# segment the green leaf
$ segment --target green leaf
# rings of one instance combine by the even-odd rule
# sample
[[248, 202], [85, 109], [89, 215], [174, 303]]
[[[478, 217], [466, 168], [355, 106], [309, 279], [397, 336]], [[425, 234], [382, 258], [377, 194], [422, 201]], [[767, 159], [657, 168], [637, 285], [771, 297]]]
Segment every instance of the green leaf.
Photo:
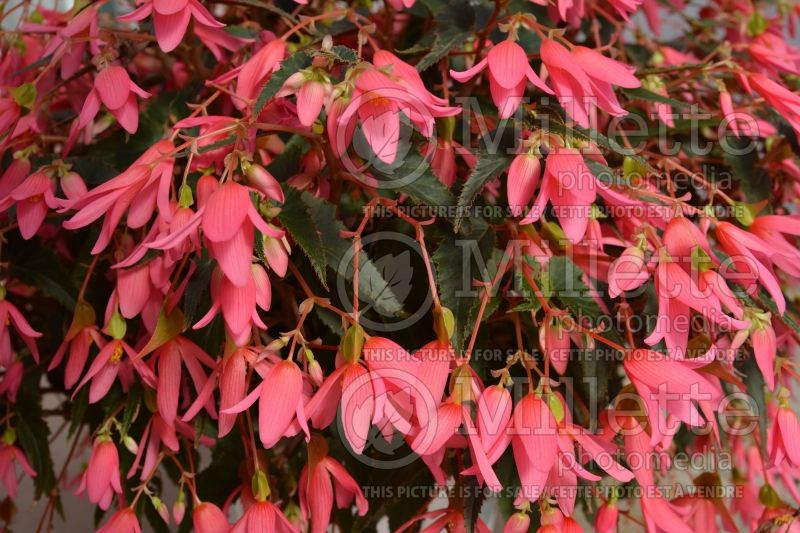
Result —
[[[336, 215], [336, 207], [325, 200], [314, 196], [304, 190], [302, 194], [302, 200], [307, 206], [311, 222], [317, 230], [321, 238], [327, 265], [347, 281], [351, 281], [353, 277], [352, 259], [345, 264], [343, 259], [352, 255], [352, 241], [343, 239], [339, 233], [346, 229]], [[390, 286], [369, 258], [362, 252], [359, 256], [359, 297], [371, 301], [377, 311], [386, 316], [398, 316], [402, 310], [402, 303], [397, 299]]]
[[770, 197], [772, 183], [769, 173], [765, 172], [758, 164], [759, 160], [758, 150], [752, 149], [748, 150], [744, 153], [736, 153], [753, 141], [747, 138], [740, 139], [729, 137], [725, 140], [735, 150], [723, 150], [723, 162], [730, 167], [733, 179], [737, 182], [747, 201], [751, 203], [756, 203]]
[[549, 261], [547, 274], [550, 280], [550, 287], [553, 297], [557, 298], [564, 307], [572, 312], [575, 317], [588, 317], [592, 319], [598, 318], [602, 313], [600, 306], [592, 297], [591, 291], [583, 281], [583, 271], [567, 256], [554, 256]]
[[193, 276], [188, 283], [184, 297], [184, 318], [187, 324], [194, 324], [200, 310], [200, 305], [205, 297], [208, 293], [212, 276], [216, 262], [207, 258], [200, 260], [199, 265]]
[[685, 102], [656, 93], [642, 87], [630, 89], [624, 89], [623, 92], [630, 98], [666, 104], [679, 109], [689, 109], [691, 106]]
[[130, 389], [124, 400], [124, 404], [123, 416], [120, 427], [120, 432], [123, 437], [127, 435], [131, 425], [137, 416], [142, 402], [142, 388], [138, 385], [133, 385]]
[[[452, 311], [454, 322], [454, 329], [452, 339], [453, 346], [458, 352], [463, 347], [466, 337], [471, 330], [473, 318], [480, 303], [480, 293], [472, 287], [472, 280], [489, 281], [492, 277], [491, 259], [494, 248], [494, 232], [485, 225], [474, 224], [472, 232], [456, 240], [448, 230], [440, 229], [434, 237], [437, 243], [437, 248], [432, 256], [441, 303]], [[484, 266], [479, 261], [486, 262]], [[470, 295], [467, 291], [475, 293]], [[478, 256], [478, 262], [474, 256]]]
[[457, 0], [447, 3], [436, 16], [437, 28], [435, 32], [435, 41], [430, 51], [417, 63], [417, 70], [423, 71], [436, 63], [444, 57], [453, 49], [463, 44], [474, 32], [476, 28], [476, 8], [466, 0]]
[[747, 389], [747, 395], [754, 400], [758, 410], [759, 422], [759, 427], [762, 445], [766, 445], [767, 441], [767, 417], [768, 413], [765, 396], [766, 386], [763, 376], [756, 363], [755, 355], [751, 352], [745, 357], [740, 369], [744, 375], [744, 379]]
[[278, 217], [284, 227], [289, 233], [294, 241], [309, 259], [315, 272], [323, 285], [327, 290], [326, 258], [320, 232], [315, 226], [308, 222], [312, 219], [308, 203], [304, 203], [302, 193], [298, 190], [284, 184], [283, 188], [285, 196], [285, 201]]
[[50, 430], [44, 418], [44, 414], [40, 403], [42, 399], [38, 393], [39, 372], [33, 372], [20, 389], [17, 397], [15, 427], [19, 444], [37, 475], [33, 479], [35, 490], [35, 498], [39, 499], [42, 495], [47, 494], [56, 487], [56, 478], [49, 445]]
[[479, 154], [479, 159], [467, 180], [458, 199], [457, 206], [458, 209], [454, 225], [455, 232], [459, 230], [467, 210], [474, 202], [477, 196], [488, 182], [506, 170], [511, 163], [512, 159], [507, 155], [498, 153], [494, 154], [487, 153]]
[[261, 112], [269, 100], [275, 96], [289, 77], [300, 70], [308, 67], [311, 63], [311, 58], [306, 51], [298, 51], [282, 61], [279, 69], [271, 75], [270, 79], [261, 90], [254, 106], [253, 115], [257, 117]]
[[376, 160], [372, 170], [376, 177], [389, 182], [400, 180], [408, 180], [408, 181], [394, 190], [407, 194], [416, 204], [423, 204], [434, 207], [445, 206], [452, 206], [455, 200], [450, 192], [435, 175], [425, 159], [419, 153], [410, 152], [398, 164], [391, 166]]

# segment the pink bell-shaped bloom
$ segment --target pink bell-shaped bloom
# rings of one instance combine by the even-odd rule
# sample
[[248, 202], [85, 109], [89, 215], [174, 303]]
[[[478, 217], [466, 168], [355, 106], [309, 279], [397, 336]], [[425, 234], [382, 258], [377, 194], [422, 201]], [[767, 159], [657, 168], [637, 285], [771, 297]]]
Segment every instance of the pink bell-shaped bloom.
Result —
[[291, 95], [296, 95], [298, 119], [303, 126], [310, 127], [317, 119], [326, 100], [331, 96], [332, 86], [330, 81], [315, 74], [312, 68], [294, 73], [287, 79], [282, 88], [275, 96], [284, 97]]
[[628, 113], [620, 106], [611, 84], [628, 88], [640, 87], [641, 83], [633, 74], [633, 68], [606, 57], [594, 50], [580, 46], [574, 46], [570, 52], [562, 45], [551, 39], [545, 39], [541, 46], [541, 57], [551, 79], [560, 103], [570, 117], [587, 129], [592, 121], [592, 111], [597, 107], [614, 116], [623, 116]]
[[532, 198], [539, 180], [541, 169], [540, 159], [535, 155], [528, 153], [516, 155], [508, 170], [507, 192], [508, 204], [511, 209], [513, 214], [517, 215], [521, 214]]
[[780, 115], [789, 123], [798, 135], [800, 135], [800, 96], [785, 87], [777, 82], [762, 74], [751, 73], [746, 76], [747, 84], [765, 99], [767, 103], [777, 110]]
[[514, 458], [521, 485], [521, 499], [535, 502], [543, 493], [550, 472], [556, 462], [558, 447], [557, 423], [551, 411], [542, 398], [533, 393], [529, 393], [514, 407], [513, 420], [514, 433], [511, 440]]
[[733, 268], [737, 273], [737, 282], [742, 283], [754, 283], [757, 279], [774, 300], [781, 315], [785, 312], [786, 302], [776, 277], [769, 267], [769, 257], [776, 251], [759, 237], [728, 222], [718, 222], [715, 234], [720, 245], [730, 258], [728, 266]]
[[454, 116], [461, 112], [460, 108], [433, 103], [430, 95], [426, 91], [420, 95], [409, 91], [408, 87], [414, 85], [414, 81], [402, 83], [402, 72], [397, 73], [400, 81], [376, 68], [368, 68], [361, 72], [355, 81], [352, 97], [336, 118], [336, 131], [334, 147], [339, 154], [344, 154], [350, 141], [349, 134], [359, 122], [367, 142], [374, 153], [384, 164], [392, 165], [397, 157], [400, 139], [401, 112], [427, 137], [432, 135], [436, 118]]
[[233, 407], [227, 408], [223, 412], [230, 414], [241, 412], [250, 407], [259, 398], [259, 437], [265, 448], [272, 448], [290, 428], [291, 424], [296, 420], [305, 433], [307, 441], [310, 437], [306, 422], [307, 418], [304, 411], [303, 386], [303, 373], [293, 361], [286, 360], [275, 363], [267, 370], [261, 383], [244, 399]]
[[24, 157], [19, 157], [12, 160], [8, 166], [4, 170], [0, 178], [0, 202], [5, 201], [6, 197], [31, 174], [31, 164], [29, 159]]
[[549, 316], [539, 331], [539, 339], [540, 345], [548, 361], [559, 374], [564, 374], [566, 370], [570, 354], [570, 337], [562, 323], [557, 317]]
[[171, 218], [170, 199], [170, 188], [172, 184], [174, 161], [174, 147], [171, 141], [162, 140], [147, 149], [126, 171], [95, 188], [76, 200], [68, 203], [68, 208], [77, 210], [76, 214], [63, 223], [64, 228], [73, 230], [85, 227], [101, 217], [105, 216], [99, 235], [91, 254], [98, 254], [108, 245], [115, 229], [127, 211], [126, 224], [129, 228], [135, 229], [144, 226], [151, 218], [157, 206], [159, 216], [168, 222]]
[[0, 380], [0, 395], [5, 396], [11, 404], [16, 403], [16, 399], [24, 377], [25, 368], [24, 363], [20, 360], [15, 360], [5, 369], [5, 373]]
[[239, 98], [233, 99], [234, 104], [241, 109], [245, 108], [247, 102], [255, 100], [268, 77], [279, 68], [286, 54], [286, 43], [281, 39], [274, 39], [258, 50], [247, 62], [243, 64], [237, 75], [237, 83], [235, 93]]
[[0, 200], [0, 212], [4, 211], [16, 204], [16, 215], [20, 233], [24, 239], [29, 240], [37, 233], [47, 214], [49, 209], [55, 209], [59, 206], [59, 202], [55, 195], [55, 182], [45, 172], [37, 172], [32, 174], [13, 189], [8, 196]]
[[606, 503], [601, 505], [596, 514], [594, 526], [597, 533], [616, 533], [617, 529], [619, 510], [615, 503]]
[[218, 429], [218, 437], [223, 437], [231, 431], [237, 418], [237, 414], [225, 412], [239, 403], [246, 397], [248, 363], [254, 364], [257, 358], [256, 354], [248, 348], [236, 348], [221, 359], [198, 393], [197, 397], [180, 420], [185, 423], [191, 421], [204, 407], [213, 418], [216, 409], [213, 394], [214, 390], [218, 385], [220, 396], [219, 402]]
[[254, 230], [258, 229], [262, 234], [275, 238], [283, 238], [283, 232], [267, 224], [261, 217], [253, 205], [247, 188], [233, 181], [229, 180], [213, 192], [206, 203], [202, 218], [202, 228], [211, 250], [227, 280], [240, 289], [248, 285], [252, 282], [252, 263], [254, 240]]
[[503, 533], [528, 533], [530, 526], [530, 515], [524, 511], [520, 511], [511, 515], [506, 522], [503, 529]]
[[35, 339], [41, 337], [41, 333], [34, 330], [16, 306], [6, 299], [7, 290], [4, 286], [0, 285], [0, 366], [8, 367], [13, 360], [13, 355], [10, 331], [13, 328], [21, 338], [30, 351], [37, 363], [39, 360], [39, 354]]
[[770, 434], [770, 450], [769, 461], [771, 466], [780, 467], [785, 460], [791, 468], [797, 468], [800, 464], [800, 448], [798, 444], [800, 437], [800, 423], [797, 416], [788, 404], [784, 401], [778, 409], [773, 422]]
[[[653, 444], [659, 442], [663, 436], [672, 434], [679, 428], [674, 424], [676, 420], [695, 427], [710, 423], [716, 431], [715, 412], [722, 397], [722, 392], [718, 380], [709, 374], [700, 373], [697, 369], [712, 362], [713, 356], [712, 351], [700, 358], [680, 360], [652, 350], [636, 349], [629, 353], [624, 362], [625, 371], [636, 389], [644, 404], [649, 421]], [[695, 401], [699, 406], [703, 416], [696, 410]]]
[[65, 145], [65, 152], [69, 151], [77, 139], [80, 132], [90, 126], [100, 109], [101, 102], [106, 107], [128, 133], [134, 134], [138, 130], [139, 110], [137, 97], [148, 99], [151, 95], [131, 80], [127, 71], [124, 67], [117, 65], [111, 65], [100, 71], [95, 78], [93, 89], [88, 94], [78, 117], [72, 124], [68, 139]]
[[198, 533], [228, 533], [232, 527], [227, 520], [226, 516], [220, 508], [214, 504], [209, 502], [203, 502], [196, 505], [193, 510], [193, 522], [194, 530]]
[[12, 444], [7, 443], [0, 444], [0, 479], [8, 495], [12, 500], [16, 500], [17, 496], [17, 483], [18, 476], [16, 471], [15, 464], [19, 465], [23, 472], [30, 477], [36, 477], [37, 474], [30, 465], [25, 455], [19, 448]]
[[794, 277], [800, 277], [800, 251], [793, 243], [794, 237], [800, 235], [800, 217], [788, 215], [764, 215], [756, 217], [748, 229], [751, 233], [757, 236], [768, 245], [772, 252], [770, 259], [776, 267]]
[[338, 508], [350, 508], [354, 499], [359, 516], [364, 516], [368, 509], [368, 504], [359, 485], [338, 461], [328, 456], [328, 446], [324, 438], [318, 435], [313, 435], [308, 446], [308, 463], [302, 470], [299, 482], [299, 490], [300, 506], [304, 517], [311, 517], [310, 533], [323, 533], [328, 529], [334, 497]]
[[208, 312], [194, 325], [192, 329], [199, 329], [209, 324], [217, 313], [221, 312], [228, 330], [237, 346], [244, 346], [249, 338], [251, 329], [254, 325], [262, 329], [268, 329], [259, 316], [257, 309], [269, 310], [271, 303], [271, 286], [265, 269], [259, 264], [249, 265], [250, 275], [243, 286], [237, 286], [223, 274], [221, 270], [216, 270], [212, 276], [211, 289], [212, 305]]
[[670, 533], [689, 533], [693, 531], [685, 522], [671, 503], [665, 499], [661, 487], [655, 482], [655, 472], [657, 468], [652, 458], [655, 452], [653, 442], [656, 438], [651, 438], [634, 417], [628, 417], [624, 439], [626, 452], [629, 464], [634, 465], [633, 471], [637, 481], [642, 490], [640, 502], [647, 529], [651, 531], [663, 530]]
[[93, 503], [99, 505], [101, 509], [106, 510], [110, 505], [115, 494], [122, 494], [119, 466], [119, 458], [116, 445], [107, 437], [98, 437], [94, 443], [91, 456], [86, 470], [83, 475], [78, 493], [86, 491], [89, 499]]
[[646, 282], [650, 277], [650, 273], [647, 266], [642, 248], [638, 246], [632, 246], [625, 249], [620, 257], [613, 261], [610, 266], [608, 275], [609, 283], [609, 297], [615, 298], [624, 292], [635, 290]]
[[[195, 389], [199, 394], [206, 381], [206, 374], [202, 367], [215, 368], [215, 361], [197, 345], [183, 336], [177, 336], [158, 349], [156, 353], [158, 358], [157, 371], [156, 405], [165, 424], [172, 425], [177, 416], [178, 406], [181, 391], [182, 371], [182, 366], [185, 366]], [[209, 403], [210, 407], [213, 415], [213, 403]]]
[[163, 52], [169, 52], [175, 49], [183, 40], [190, 22], [193, 18], [198, 26], [209, 28], [221, 28], [225, 26], [215, 19], [211, 13], [197, 0], [138, 0], [139, 7], [131, 12], [119, 17], [118, 20], [125, 22], [140, 22], [152, 14], [153, 18], [153, 26], [159, 46]]
[[655, 345], [663, 339], [671, 352], [679, 354], [686, 349], [690, 326], [690, 308], [696, 311], [710, 321], [726, 328], [740, 330], [750, 326], [750, 322], [732, 318], [723, 313], [719, 299], [710, 291], [703, 292], [687, 272], [665, 252], [663, 251], [655, 276], [658, 299], [658, 313], [657, 322], [653, 332], [644, 341], [649, 345]]
[[298, 529], [288, 521], [286, 517], [276, 505], [269, 501], [256, 501], [245, 510], [244, 514], [233, 526], [230, 530], [230, 533], [297, 533]]
[[532, 210], [520, 223], [524, 225], [534, 222], [540, 218], [548, 201], [552, 203], [557, 217], [567, 237], [571, 242], [576, 243], [583, 239], [589, 224], [591, 213], [591, 205], [595, 201], [597, 192], [600, 187], [596, 177], [592, 174], [579, 151], [569, 148], [556, 148], [548, 154], [541, 189]]
[[477, 408], [477, 428], [483, 449], [486, 453], [489, 464], [493, 464], [500, 458], [511, 442], [511, 434], [509, 430], [511, 422], [513, 407], [511, 395], [507, 389], [498, 384], [486, 387], [478, 399]]
[[485, 58], [466, 71], [460, 72], [451, 70], [450, 75], [458, 81], [464, 83], [488, 67], [488, 76], [492, 98], [498, 110], [499, 117], [503, 119], [511, 117], [521, 104], [527, 80], [547, 94], [554, 94], [552, 89], [545, 84], [533, 70], [529, 63], [524, 49], [513, 39], [509, 38], [493, 46]]
[[104, 525], [97, 529], [96, 533], [141, 533], [141, 528], [135, 512], [131, 508], [127, 507], [116, 512]]

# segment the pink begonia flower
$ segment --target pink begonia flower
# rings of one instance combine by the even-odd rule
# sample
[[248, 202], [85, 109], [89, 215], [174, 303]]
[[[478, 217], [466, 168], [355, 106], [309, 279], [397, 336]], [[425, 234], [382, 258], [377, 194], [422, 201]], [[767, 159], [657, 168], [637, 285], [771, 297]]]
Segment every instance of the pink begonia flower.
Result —
[[[63, 341], [59, 346], [49, 366], [48, 371], [55, 369], [61, 364], [64, 356], [68, 354], [67, 362], [64, 372], [64, 387], [70, 390], [79, 379], [87, 362], [90, 349], [93, 343], [100, 349], [106, 344], [94, 322], [94, 311], [90, 310], [91, 323], [82, 324], [76, 316]], [[79, 302], [78, 306], [89, 306], [84, 302]]]
[[88, 93], [78, 118], [72, 124], [64, 152], [68, 152], [76, 141], [79, 133], [91, 123], [99, 111], [101, 102], [106, 107], [128, 133], [134, 134], [138, 130], [139, 110], [137, 97], [148, 98], [152, 95], [131, 80], [127, 71], [124, 67], [116, 65], [110, 65], [101, 70], [95, 77], [93, 89]]
[[[174, 453], [179, 451], [180, 447], [179, 437], [193, 441], [198, 437], [195, 432], [195, 428], [178, 419], [174, 420], [174, 425], [167, 425], [157, 411], [148, 422], [136, 447], [136, 455], [132, 464], [127, 473], [127, 478], [132, 478], [142, 462], [141, 474], [139, 479], [144, 481], [150, 478], [160, 463], [159, 456], [164, 448]], [[214, 440], [204, 435], [200, 435], [198, 442], [205, 446], [210, 446], [214, 445]]]
[[780, 467], [785, 460], [791, 468], [795, 468], [800, 467], [800, 446], [797, 445], [800, 441], [800, 423], [797, 416], [785, 400], [783, 400], [774, 417], [772, 427], [769, 436], [769, 462], [771, 466]]
[[[722, 391], [718, 380], [709, 374], [700, 373], [697, 369], [712, 362], [714, 355], [711, 351], [704, 356], [692, 359], [677, 359], [656, 351], [645, 349], [636, 349], [629, 353], [624, 362], [625, 371], [636, 389], [644, 404], [648, 418], [653, 446], [665, 436], [673, 433], [678, 429], [673, 421], [680, 421], [692, 427], [703, 426], [707, 421], [716, 429], [715, 412], [722, 397]], [[703, 416], [697, 410], [695, 402], [700, 406]]]
[[629, 23], [631, 22], [630, 15], [636, 12], [643, 2], [645, 0], [609, 0], [609, 2], [622, 17], [625, 21]]
[[12, 500], [16, 500], [17, 496], [17, 491], [18, 477], [15, 464], [19, 465], [23, 472], [30, 477], [36, 477], [37, 473], [33, 469], [29, 463], [24, 453], [15, 445], [4, 442], [0, 447], [0, 479], [8, 495]]
[[256, 353], [249, 349], [240, 347], [225, 355], [218, 363], [199, 392], [197, 397], [181, 419], [184, 422], [190, 422], [204, 407], [214, 418], [214, 401], [213, 392], [218, 384], [220, 394], [218, 422], [218, 437], [222, 438], [231, 431], [237, 418], [236, 414], [225, 413], [225, 411], [241, 402], [246, 395], [248, 363], [255, 364], [257, 359]]
[[505, 524], [504, 523], [503, 533], [528, 533], [530, 526], [531, 519], [528, 513], [521, 511], [512, 514], [507, 520]]
[[657, 468], [653, 457], [656, 452], [651, 438], [634, 417], [628, 417], [624, 438], [625, 448], [628, 464], [634, 465], [633, 472], [638, 483], [642, 488], [640, 502], [647, 529], [651, 531], [663, 530], [669, 533], [690, 533], [694, 531], [687, 525], [671, 503], [664, 498], [662, 489], [656, 482], [654, 474]]
[[35, 172], [28, 177], [13, 189], [7, 197], [0, 199], [0, 212], [8, 210], [11, 206], [16, 205], [16, 215], [20, 233], [25, 240], [29, 240], [37, 233], [49, 210], [60, 206], [55, 196], [55, 183], [45, 172]]
[[39, 354], [35, 339], [41, 337], [41, 333], [34, 330], [27, 321], [20, 311], [6, 298], [7, 294], [6, 286], [0, 285], [0, 366], [8, 367], [13, 360], [14, 355], [12, 349], [10, 331], [12, 327], [21, 338], [30, 351], [37, 363], [39, 360]]
[[131, 12], [119, 17], [118, 20], [125, 22], [140, 22], [152, 14], [153, 18], [153, 26], [159, 46], [165, 52], [169, 52], [175, 49], [184, 38], [190, 21], [194, 19], [198, 27], [213, 28], [223, 28], [224, 24], [216, 20], [210, 12], [197, 0], [137, 0], [138, 8]]
[[77, 495], [87, 491], [89, 501], [100, 506], [104, 510], [108, 509], [113, 499], [115, 494], [122, 494], [119, 466], [119, 458], [117, 448], [110, 438], [101, 436], [95, 439], [88, 465], [81, 479], [81, 483]]
[[639, 246], [630, 246], [624, 250], [620, 256], [611, 263], [608, 274], [609, 288], [609, 297], [615, 298], [624, 292], [633, 290], [644, 284], [650, 277], [650, 272], [644, 256], [644, 250]]
[[510, 428], [513, 409], [513, 404], [510, 392], [501, 384], [486, 387], [478, 398], [476, 424], [483, 449], [486, 453], [489, 464], [494, 464], [503, 454], [511, 442], [511, 435]]
[[560, 319], [554, 316], [547, 316], [543, 325], [539, 330], [539, 340], [540, 346], [547, 359], [558, 374], [564, 374], [566, 370], [570, 354], [570, 336]]
[[800, 217], [788, 215], [763, 215], [755, 218], [747, 229], [766, 243], [772, 251], [770, 259], [776, 267], [794, 277], [800, 277], [800, 250], [792, 243], [793, 237], [800, 236]]
[[73, 393], [73, 397], [82, 388], [91, 381], [89, 395], [89, 403], [95, 403], [104, 398], [114, 383], [120, 372], [122, 366], [126, 364], [123, 360], [123, 355], [127, 354], [133, 366], [143, 379], [152, 385], [157, 384], [154, 374], [137, 356], [137, 351], [120, 339], [113, 339], [102, 347]]
[[716, 227], [715, 235], [720, 245], [730, 259], [730, 265], [737, 273], [737, 279], [739, 283], [752, 285], [757, 279], [774, 300], [780, 314], [784, 314], [786, 307], [786, 301], [775, 275], [769, 267], [769, 258], [777, 251], [758, 236], [739, 228], [728, 222], [719, 222]]
[[508, 204], [515, 216], [520, 215], [531, 200], [538, 184], [541, 172], [541, 164], [539, 156], [529, 153], [516, 155], [508, 169], [507, 194]]
[[619, 509], [615, 503], [609, 503], [611, 502], [601, 505], [596, 514], [594, 526], [597, 533], [616, 533], [619, 513]]
[[554, 94], [553, 90], [544, 83], [531, 67], [524, 49], [514, 39], [509, 38], [492, 47], [487, 56], [468, 70], [461, 72], [450, 70], [450, 75], [458, 81], [464, 83], [488, 67], [488, 77], [493, 101], [498, 109], [499, 118], [505, 119], [513, 115], [521, 103], [527, 81], [531, 82], [535, 86], [547, 94]]
[[130, 507], [126, 507], [117, 511], [104, 525], [97, 529], [96, 533], [141, 533], [141, 528], [135, 512]]
[[551, 79], [559, 101], [569, 116], [586, 129], [590, 126], [593, 110], [598, 107], [613, 116], [623, 116], [628, 113], [620, 106], [611, 84], [627, 88], [641, 87], [641, 83], [633, 74], [633, 68], [606, 57], [594, 50], [580, 46], [574, 46], [570, 52], [562, 45], [551, 39], [545, 39], [542, 43], [540, 53], [544, 64]]
[[244, 109], [250, 101], [254, 101], [257, 97], [267, 78], [278, 69], [286, 54], [286, 43], [280, 39], [274, 39], [261, 48], [245, 63], [241, 66], [237, 73], [237, 82], [235, 92], [237, 97], [232, 100], [235, 106], [240, 109]]
[[350, 508], [354, 499], [359, 517], [367, 513], [369, 505], [359, 485], [340, 463], [328, 455], [328, 445], [324, 438], [314, 434], [308, 446], [308, 462], [301, 472], [298, 490], [301, 511], [305, 520], [310, 515], [312, 525], [310, 529], [310, 533], [324, 533], [329, 527], [334, 498], [339, 509]]
[[20, 360], [15, 360], [6, 368], [3, 376], [0, 380], [0, 395], [4, 395], [8, 399], [11, 404], [16, 403], [16, 399], [24, 377], [25, 368], [24, 363]]
[[245, 510], [243, 515], [233, 526], [230, 530], [230, 533], [298, 533], [298, 528], [291, 523], [277, 506], [269, 501], [256, 501]]
[[271, 448], [287, 433], [296, 419], [306, 436], [306, 440], [310, 440], [310, 433], [306, 422], [307, 418], [304, 408], [303, 387], [303, 374], [299, 367], [293, 361], [285, 360], [273, 364], [265, 374], [262, 382], [257, 386], [239, 403], [222, 411], [227, 414], [235, 414], [246, 410], [257, 400], [259, 400], [259, 418], [258, 423], [260, 440], [265, 448]]
[[220, 508], [211, 502], [201, 502], [193, 508], [193, 524], [194, 530], [198, 533], [228, 533], [231, 528], [226, 516]]
[[537, 500], [543, 493], [550, 471], [556, 463], [558, 451], [558, 436], [557, 423], [551, 411], [542, 398], [533, 393], [529, 393], [514, 407], [513, 420], [514, 432], [511, 439], [513, 454], [521, 485], [521, 498], [532, 502]]
[[266, 331], [267, 327], [259, 317], [257, 309], [269, 310], [272, 298], [271, 287], [268, 276], [264, 268], [259, 264], [250, 264], [249, 269], [249, 275], [242, 287], [237, 286], [224, 275], [222, 271], [218, 269], [212, 274], [211, 287], [211, 297], [212, 305], [206, 314], [191, 327], [195, 329], [199, 329], [209, 324], [217, 314], [221, 312], [227, 328], [236, 346], [244, 346], [249, 338], [253, 325]]
[[171, 221], [170, 196], [170, 188], [172, 184], [174, 162], [174, 147], [171, 141], [161, 140], [148, 149], [124, 172], [90, 191], [81, 197], [67, 204], [68, 208], [77, 210], [76, 214], [63, 223], [64, 228], [72, 230], [87, 226], [99, 218], [105, 216], [99, 237], [91, 253], [98, 254], [109, 244], [117, 225], [127, 211], [126, 226], [135, 230], [149, 222], [157, 206], [159, 216], [167, 221]]
[[295, 94], [297, 101], [297, 107], [298, 119], [303, 126], [310, 127], [317, 119], [324, 104], [330, 96], [332, 91], [332, 85], [327, 76], [317, 75], [313, 69], [307, 69], [291, 74], [275, 97], [284, 97]]
[[24, 157], [14, 158], [4, 170], [2, 176], [0, 176], [0, 201], [2, 201], [20, 184], [31, 174], [31, 164], [29, 159]]
[[366, 140], [372, 150], [383, 163], [390, 165], [394, 163], [398, 152], [401, 122], [400, 113], [408, 117], [424, 136], [431, 137], [436, 118], [455, 116], [461, 112], [461, 108], [448, 106], [417, 83], [419, 74], [411, 75], [407, 69], [397, 67], [400, 63], [396, 63], [390, 73], [378, 68], [365, 68], [355, 80], [351, 97], [340, 113], [336, 113], [334, 149], [342, 155], [350, 143], [355, 124], [359, 121]]
[[772, 31], [765, 31], [756, 37], [746, 46], [749, 53], [757, 63], [777, 72], [782, 72], [796, 75], [800, 75], [800, 53], [785, 40], [783, 36]]
[[792, 127], [799, 136], [800, 134], [800, 96], [785, 87], [777, 82], [761, 74], [751, 73], [746, 76], [746, 83], [750, 86], [746, 88], [749, 92], [751, 87], [766, 100], [766, 102], [776, 110]]
[[582, 240], [588, 227], [591, 216], [591, 206], [598, 192], [604, 195], [612, 194], [609, 188], [602, 184], [592, 173], [578, 150], [570, 148], [555, 148], [547, 155], [543, 180], [538, 196], [530, 212], [519, 224], [525, 225], [537, 221], [543, 214], [548, 201], [552, 203], [554, 210], [567, 238], [574, 244]]
[[663, 339], [671, 352], [678, 354], [687, 347], [691, 310], [695, 310], [708, 320], [730, 330], [740, 330], [750, 326], [750, 322], [730, 317], [723, 312], [718, 298], [710, 291], [703, 292], [686, 271], [669, 257], [663, 254], [656, 270], [655, 278], [658, 301], [658, 315], [654, 330], [644, 341], [652, 347]]
[[[202, 226], [204, 234], [209, 243], [209, 247], [226, 277], [234, 286], [241, 288], [248, 284], [252, 278], [251, 269], [254, 241], [254, 230], [258, 229], [262, 234], [278, 239], [283, 238], [283, 232], [265, 222], [257, 211], [251, 200], [247, 188], [231, 180], [223, 184], [208, 198], [202, 217]], [[282, 195], [275, 200], [282, 202]]]
[[[167, 425], [172, 425], [176, 419], [181, 388], [182, 374], [182, 366], [186, 367], [194, 388], [199, 394], [207, 379], [203, 366], [213, 369], [217, 363], [197, 345], [188, 339], [179, 335], [172, 339], [156, 351], [157, 359], [157, 375], [156, 404], [161, 417]], [[211, 414], [214, 414], [214, 403], [210, 401], [207, 405]]]

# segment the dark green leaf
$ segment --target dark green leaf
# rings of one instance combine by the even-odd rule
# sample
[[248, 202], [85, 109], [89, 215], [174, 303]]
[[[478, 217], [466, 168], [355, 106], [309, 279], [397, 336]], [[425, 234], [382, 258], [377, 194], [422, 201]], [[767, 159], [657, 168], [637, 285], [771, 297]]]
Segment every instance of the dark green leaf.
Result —
[[319, 229], [308, 221], [312, 219], [309, 209], [309, 205], [304, 202], [302, 193], [298, 190], [284, 184], [285, 201], [278, 218], [296, 243], [310, 260], [315, 272], [325, 288], [328, 288], [327, 282], [326, 259], [323, 245]]
[[507, 155], [498, 153], [494, 154], [485, 153], [481, 154], [475, 166], [463, 187], [457, 203], [458, 213], [457, 211], [454, 226], [455, 232], [460, 229], [464, 217], [469, 207], [471, 207], [477, 196], [488, 182], [506, 170], [511, 163], [512, 159]]
[[261, 90], [254, 106], [253, 116], [258, 116], [261, 112], [269, 100], [275, 96], [289, 77], [300, 70], [308, 67], [311, 63], [311, 57], [304, 51], [298, 51], [282, 61], [279, 69], [271, 75], [270, 79]]

